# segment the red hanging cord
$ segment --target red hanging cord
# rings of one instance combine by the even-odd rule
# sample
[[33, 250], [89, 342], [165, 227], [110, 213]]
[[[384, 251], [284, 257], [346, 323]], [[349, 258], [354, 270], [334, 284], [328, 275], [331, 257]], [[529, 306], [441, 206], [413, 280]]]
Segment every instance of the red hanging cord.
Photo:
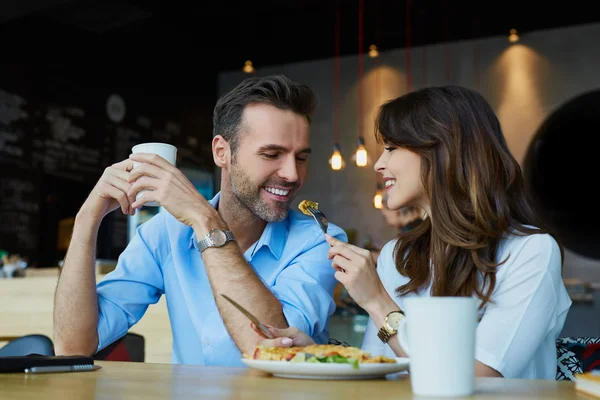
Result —
[[475, 30], [474, 38], [473, 61], [473, 67], [475, 79], [475, 86], [477, 91], [481, 90], [480, 89], [480, 63], [479, 40], [479, 18], [475, 16], [475, 20], [473, 25]]
[[426, 42], [422, 49], [422, 68], [423, 82], [423, 86], [426, 87], [428, 86], [427, 71], [427, 58], [428, 54], [427, 53], [428, 45]]
[[406, 22], [405, 24], [406, 44], [406, 70], [407, 92], [412, 91], [411, 72], [411, 10], [411, 0], [406, 0], [406, 10], [405, 14], [406, 14], [405, 18]]
[[358, 72], [359, 76], [358, 85], [358, 108], [359, 116], [358, 114], [359, 122], [359, 136], [363, 136], [363, 86], [364, 64], [363, 55], [364, 57], [363, 32], [364, 0], [359, 0], [358, 21]]
[[[377, 0], [376, 5], [376, 44], [378, 47], [378, 51], [380, 51], [377, 62], [376, 79], [376, 90], [375, 94], [376, 102], [379, 104], [381, 101], [380, 97], [381, 93], [380, 86], [381, 64], [381, 51], [382, 47], [380, 30], [381, 32], [381, 10], [380, 12], [381, 1]], [[381, 185], [382, 179], [382, 175], [375, 171], [376, 195]], [[379, 147], [384, 145], [376, 144], [377, 153], [380, 153]]]
[[428, 50], [427, 35], [426, 29], [428, 25], [425, 20], [425, 17], [420, 19], [420, 27], [419, 31], [421, 34], [423, 39], [422, 54], [421, 66], [422, 70], [422, 76], [423, 84], [422, 82], [423, 87], [428, 87], [428, 71], [427, 66]]
[[340, 27], [341, 23], [340, 10], [340, 0], [336, 0], [336, 19], [335, 23], [334, 46], [335, 50], [334, 67], [334, 143], [339, 145], [339, 119], [340, 89]]
[[[376, 7], [376, 44], [378, 47], [378, 51], [381, 51], [382, 44], [381, 42], [380, 27], [381, 23], [380, 16], [380, 0], [377, 0]], [[380, 81], [381, 67], [380, 69], [381, 63], [380, 61], [381, 57], [381, 52], [378, 57], [377, 65], [378, 65], [376, 76], [376, 91], [375, 95], [378, 103], [380, 100]]]
[[448, 2], [444, 1], [444, 11], [445, 13], [443, 18], [444, 42], [444, 61], [445, 77], [446, 83], [449, 83], [451, 78], [450, 69], [450, 59], [449, 42], [448, 44], [449, 38], [449, 27], [448, 8], [447, 3]]
[[377, 0], [376, 5], [376, 45], [380, 48], [382, 47], [381, 38], [380, 28], [381, 24], [381, 20], [380, 15], [381, 15], [380, 8], [380, 0]]

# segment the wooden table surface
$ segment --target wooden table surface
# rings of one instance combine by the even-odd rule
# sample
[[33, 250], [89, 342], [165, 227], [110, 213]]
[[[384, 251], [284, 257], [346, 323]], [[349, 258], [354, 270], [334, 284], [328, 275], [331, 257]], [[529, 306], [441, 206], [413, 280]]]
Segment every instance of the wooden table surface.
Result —
[[[208, 367], [181, 365], [114, 362], [104, 361], [96, 363], [103, 368], [89, 372], [63, 373], [30, 375], [26, 374], [0, 374], [0, 399], [11, 399], [132, 399], [258, 399], [329, 399], [413, 399], [409, 377], [396, 374], [394, 379], [360, 380], [347, 381], [287, 379], [274, 377], [258, 371], [244, 368]], [[579, 399], [591, 399], [575, 391], [573, 382], [513, 380], [497, 378], [483, 378], [476, 381], [476, 394], [469, 399]]]

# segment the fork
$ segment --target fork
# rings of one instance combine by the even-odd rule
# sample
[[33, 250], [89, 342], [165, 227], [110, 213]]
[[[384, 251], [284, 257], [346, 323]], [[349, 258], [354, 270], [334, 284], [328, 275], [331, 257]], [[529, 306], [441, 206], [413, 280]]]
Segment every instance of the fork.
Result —
[[328, 225], [328, 221], [326, 217], [322, 211], [313, 207], [310, 206], [305, 209], [310, 212], [315, 220], [317, 222], [324, 234], [327, 234]]
[[[328, 225], [328, 221], [326, 217], [322, 211], [313, 207], [309, 206], [305, 209], [310, 212], [315, 220], [317, 222], [324, 234], [327, 234]], [[341, 269], [344, 273], [346, 271], [342, 269]]]

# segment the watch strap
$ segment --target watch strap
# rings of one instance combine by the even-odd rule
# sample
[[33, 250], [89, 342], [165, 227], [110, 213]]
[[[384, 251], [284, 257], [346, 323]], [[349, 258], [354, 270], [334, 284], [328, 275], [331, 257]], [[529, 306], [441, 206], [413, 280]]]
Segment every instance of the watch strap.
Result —
[[379, 338], [383, 343], [387, 343], [392, 336], [396, 333], [387, 326], [387, 323], [384, 323], [377, 333], [377, 335]]
[[388, 323], [388, 318], [390, 314], [395, 313], [399, 313], [403, 315], [405, 313], [400, 310], [395, 310], [388, 313], [388, 314], [385, 318], [383, 324], [377, 333], [377, 335], [379, 338], [383, 343], [387, 343], [391, 337], [397, 333], [397, 330], [393, 329]]
[[202, 252], [208, 248], [211, 247], [221, 247], [231, 241], [234, 241], [235, 239], [232, 232], [228, 230], [222, 230], [225, 234], [226, 239], [222, 246], [217, 246], [210, 238], [210, 232], [197, 242], [199, 251]]

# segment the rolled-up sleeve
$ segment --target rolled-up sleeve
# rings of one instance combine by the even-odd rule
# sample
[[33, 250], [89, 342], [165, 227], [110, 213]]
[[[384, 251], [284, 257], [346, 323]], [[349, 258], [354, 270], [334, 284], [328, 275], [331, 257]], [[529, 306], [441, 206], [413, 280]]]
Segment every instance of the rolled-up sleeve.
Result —
[[164, 291], [164, 282], [161, 268], [155, 254], [149, 248], [145, 234], [151, 232], [150, 226], [144, 228], [145, 224], [138, 228], [137, 233], [119, 258], [116, 268], [97, 284], [97, 293], [99, 316], [97, 329], [99, 342], [97, 352], [126, 334], [130, 328], [140, 320], [146, 311], [149, 305], [157, 303]]
[[[296, 327], [310, 336], [318, 343], [327, 343], [329, 336], [329, 320], [336, 308], [333, 296], [334, 288], [337, 282], [334, 276], [335, 272], [328, 257], [329, 244], [321, 237], [317, 242], [299, 255], [280, 273], [271, 289], [273, 293], [281, 302], [284, 315], [289, 325]], [[340, 240], [347, 242], [347, 236], [340, 228], [328, 233]]]
[[551, 332], [557, 322], [558, 308], [558, 283], [561, 279], [561, 266], [560, 251], [555, 241], [549, 235], [532, 235], [521, 249], [512, 254], [508, 262], [498, 268], [505, 268], [492, 296], [492, 302], [488, 303], [485, 311], [476, 331], [476, 359], [499, 372], [506, 378], [518, 377], [531, 360], [546, 336]]

